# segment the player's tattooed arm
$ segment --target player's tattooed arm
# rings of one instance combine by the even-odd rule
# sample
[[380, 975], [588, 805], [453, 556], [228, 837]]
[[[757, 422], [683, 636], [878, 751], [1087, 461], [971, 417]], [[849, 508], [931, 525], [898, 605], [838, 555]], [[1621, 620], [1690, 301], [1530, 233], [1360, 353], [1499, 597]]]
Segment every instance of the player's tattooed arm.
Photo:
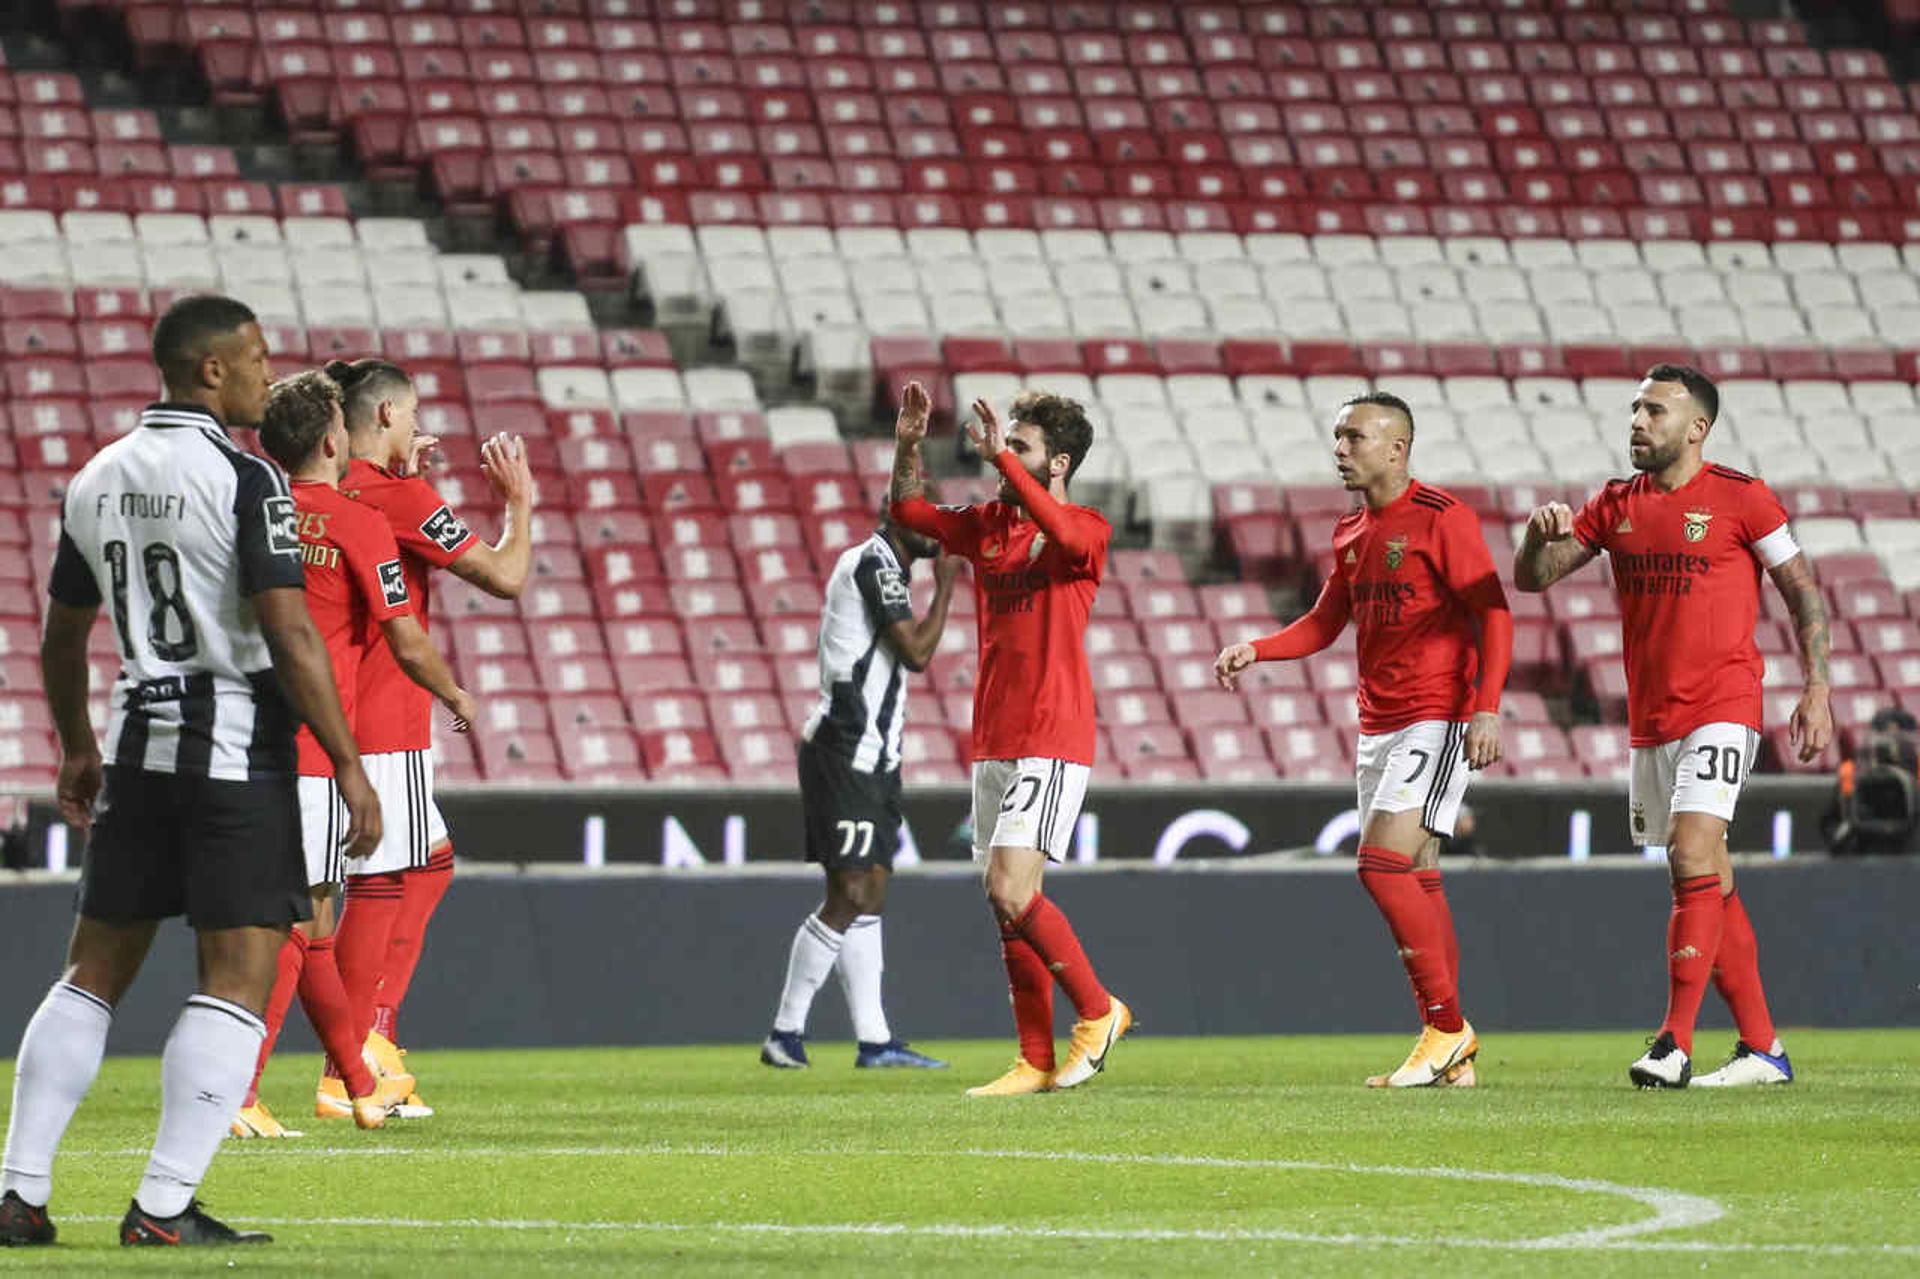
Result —
[[931, 409], [930, 396], [919, 382], [911, 382], [904, 388], [896, 423], [896, 451], [890, 486], [890, 502], [898, 503], [924, 497], [925, 487], [920, 464], [920, 445], [927, 433]]
[[1567, 505], [1556, 502], [1537, 508], [1530, 514], [1524, 538], [1515, 558], [1515, 584], [1521, 591], [1534, 592], [1543, 591], [1593, 559], [1597, 553], [1573, 535], [1574, 515]]
[[1771, 568], [1770, 574], [1790, 609], [1799, 641], [1806, 686], [1789, 720], [1789, 738], [1803, 764], [1816, 760], [1834, 739], [1829, 690], [1830, 633], [1826, 610], [1813, 573], [1803, 553]]
[[1806, 686], [1827, 687], [1830, 682], [1830, 626], [1824, 602], [1813, 574], [1804, 554], [1800, 554], [1774, 567], [1769, 573], [1788, 606], [1798, 638]]

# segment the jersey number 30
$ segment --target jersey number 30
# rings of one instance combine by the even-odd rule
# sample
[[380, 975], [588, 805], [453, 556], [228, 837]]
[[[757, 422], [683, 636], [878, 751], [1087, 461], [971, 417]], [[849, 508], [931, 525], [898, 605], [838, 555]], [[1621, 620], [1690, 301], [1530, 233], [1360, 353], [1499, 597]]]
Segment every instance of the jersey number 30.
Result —
[[[183, 593], [183, 580], [177, 552], [171, 545], [157, 542], [146, 545], [140, 552], [150, 605], [147, 622], [147, 637], [154, 655], [165, 661], [180, 662], [192, 659], [198, 653], [197, 632]], [[103, 549], [110, 573], [113, 614], [123, 651], [131, 655], [133, 649], [128, 614], [129, 572], [129, 546], [121, 540], [107, 541]]]

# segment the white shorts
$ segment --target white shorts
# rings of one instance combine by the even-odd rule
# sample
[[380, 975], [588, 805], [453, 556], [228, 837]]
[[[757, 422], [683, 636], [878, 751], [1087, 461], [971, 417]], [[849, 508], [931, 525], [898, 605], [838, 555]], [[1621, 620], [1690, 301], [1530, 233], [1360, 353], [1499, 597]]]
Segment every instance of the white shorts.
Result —
[[448, 829], [433, 797], [434, 765], [430, 749], [363, 755], [362, 763], [381, 803], [384, 836], [372, 855], [348, 868], [355, 875], [388, 873], [426, 867], [431, 850], [449, 839]]
[[1760, 735], [1743, 724], [1716, 722], [1699, 727], [1682, 739], [1654, 746], [1632, 748], [1629, 796], [1631, 834], [1635, 845], [1665, 845], [1671, 815], [1682, 812], [1701, 812], [1731, 822], [1744, 780], [1757, 758]]
[[1472, 775], [1464, 755], [1465, 722], [1419, 721], [1392, 732], [1358, 736], [1356, 748], [1356, 786], [1362, 829], [1374, 813], [1388, 814], [1420, 809], [1422, 827], [1436, 835], [1451, 836]]
[[302, 843], [309, 887], [343, 883], [345, 873], [345, 849], [349, 817], [334, 777], [303, 776], [298, 777], [298, 794], [301, 819]]
[[993, 847], [1037, 848], [1054, 861], [1067, 860], [1090, 777], [1088, 765], [1040, 757], [1025, 757], [1017, 759], [976, 761], [972, 767], [973, 803], [973, 848], [975, 859], [985, 859]]

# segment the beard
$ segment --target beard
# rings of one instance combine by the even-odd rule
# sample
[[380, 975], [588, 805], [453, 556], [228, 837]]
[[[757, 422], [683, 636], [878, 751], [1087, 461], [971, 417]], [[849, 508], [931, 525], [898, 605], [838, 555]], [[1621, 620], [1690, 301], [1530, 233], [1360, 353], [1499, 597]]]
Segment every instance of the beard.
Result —
[[[1019, 495], [1012, 482], [1003, 477], [997, 495], [998, 499], [1004, 502], [1016, 504], [1020, 501]], [[1044, 465], [1039, 470], [1029, 466], [1022, 468], [1044, 489], [1050, 488], [1050, 477], [1047, 469]]]
[[1680, 459], [1684, 446], [1678, 442], [1664, 447], [1650, 445], [1642, 454], [1634, 455], [1630, 446], [1630, 461], [1636, 470], [1651, 473], [1664, 470]]

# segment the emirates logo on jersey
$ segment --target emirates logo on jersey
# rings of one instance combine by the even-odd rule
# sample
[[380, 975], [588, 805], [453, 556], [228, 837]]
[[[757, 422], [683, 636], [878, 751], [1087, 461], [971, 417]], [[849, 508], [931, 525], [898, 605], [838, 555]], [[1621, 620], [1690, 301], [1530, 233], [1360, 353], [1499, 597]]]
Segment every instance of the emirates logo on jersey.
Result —
[[1396, 571], [1403, 565], [1408, 539], [1404, 536], [1388, 539], [1386, 544], [1385, 561], [1386, 566], [1389, 571]]
[[1684, 512], [1683, 517], [1683, 533], [1686, 541], [1696, 543], [1702, 541], [1706, 537], [1712, 514], [1708, 512]]

